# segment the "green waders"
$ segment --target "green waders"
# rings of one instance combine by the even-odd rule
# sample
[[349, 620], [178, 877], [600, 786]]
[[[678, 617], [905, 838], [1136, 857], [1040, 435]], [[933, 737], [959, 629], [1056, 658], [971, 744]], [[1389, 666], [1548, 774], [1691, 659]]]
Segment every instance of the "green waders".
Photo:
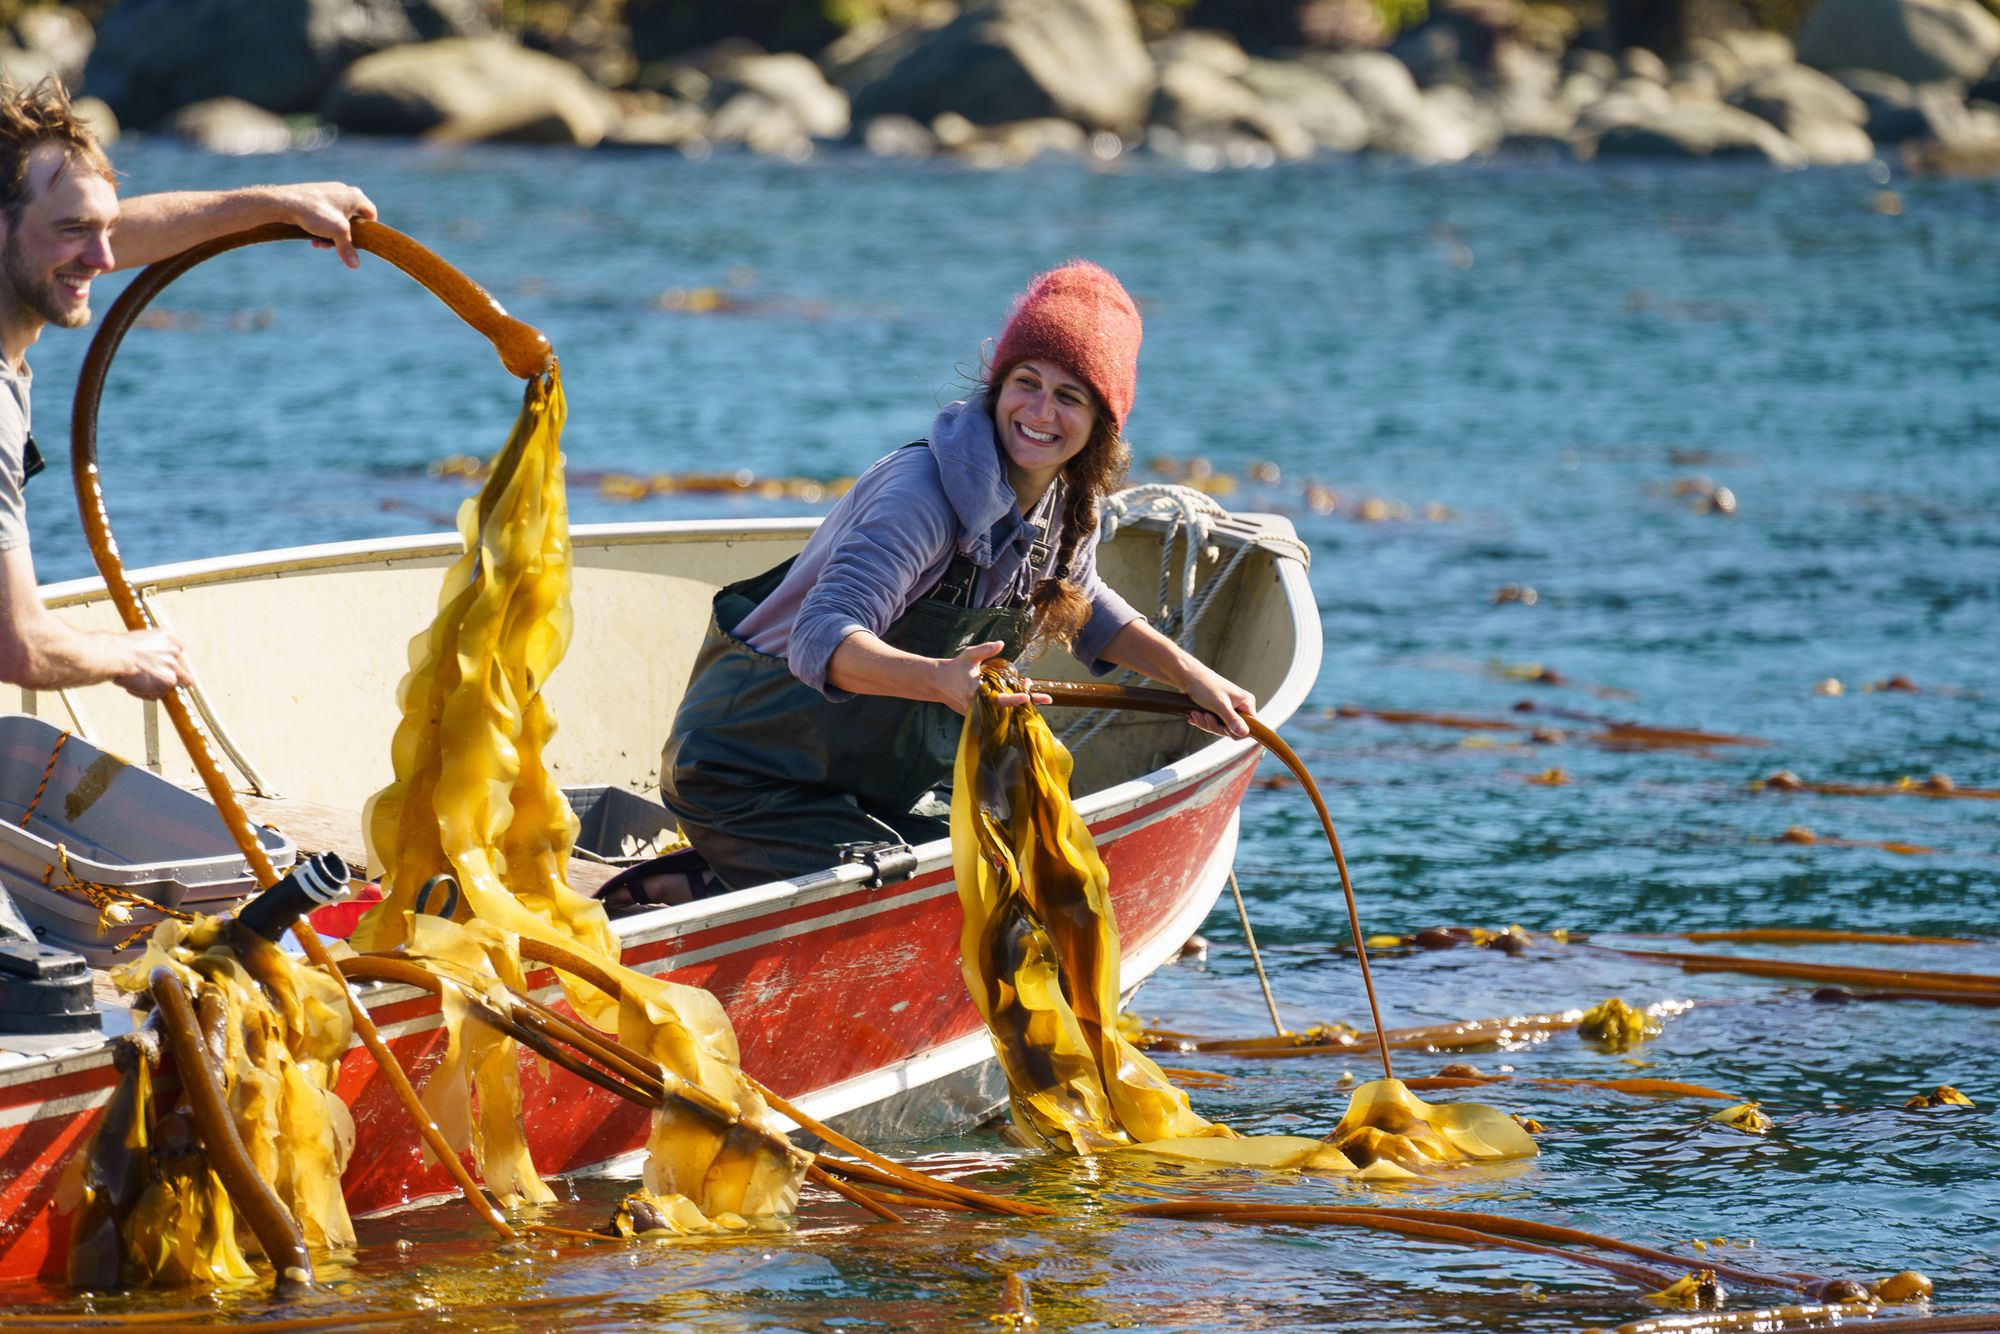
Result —
[[[841, 843], [925, 842], [948, 834], [948, 819], [914, 811], [924, 796], [949, 781], [963, 720], [945, 704], [865, 695], [836, 704], [799, 680], [784, 659], [754, 651], [733, 633], [744, 617], [777, 587], [791, 567], [790, 561], [759, 576], [726, 587], [715, 597], [713, 618], [662, 757], [661, 786], [665, 804], [716, 877], [733, 890], [817, 872], [836, 864]], [[908, 609], [880, 638], [895, 649], [930, 658], [951, 658], [969, 645], [1001, 639], [1012, 657], [1023, 648], [1032, 617], [1025, 606], [967, 607], [977, 567], [956, 555], [940, 583]]]

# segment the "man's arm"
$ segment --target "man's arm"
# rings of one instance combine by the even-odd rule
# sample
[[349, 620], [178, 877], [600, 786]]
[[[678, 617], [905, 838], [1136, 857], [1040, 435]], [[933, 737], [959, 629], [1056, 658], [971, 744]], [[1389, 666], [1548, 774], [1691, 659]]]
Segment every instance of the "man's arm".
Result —
[[263, 185], [225, 191], [167, 192], [138, 196], [123, 201], [113, 244], [118, 269], [138, 267], [163, 259], [215, 238], [272, 222], [292, 223], [322, 239], [314, 244], [332, 246], [350, 268], [359, 265], [351, 234], [351, 220], [377, 218], [375, 206], [360, 189], [337, 181], [288, 185]]
[[24, 544], [0, 550], [0, 680], [30, 689], [59, 689], [112, 681], [141, 699], [157, 699], [191, 680], [181, 644], [165, 631], [86, 633], [75, 630], [47, 610], [40, 599], [29, 548]]

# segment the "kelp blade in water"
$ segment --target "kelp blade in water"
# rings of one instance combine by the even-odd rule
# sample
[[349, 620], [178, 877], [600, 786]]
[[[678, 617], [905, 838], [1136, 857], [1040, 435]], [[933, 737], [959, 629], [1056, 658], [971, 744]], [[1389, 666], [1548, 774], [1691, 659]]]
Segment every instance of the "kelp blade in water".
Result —
[[1399, 1081], [1383, 1080], [1360, 1086], [1330, 1141], [1290, 1136], [1245, 1137], [1192, 1111], [1187, 1095], [1119, 1031], [1119, 939], [1107, 895], [1109, 874], [1068, 794], [1072, 760], [1034, 706], [999, 706], [992, 699], [1006, 687], [987, 676], [961, 734], [951, 815], [954, 866], [964, 918], [961, 942], [964, 975], [1008, 1079], [1014, 1123], [1036, 1142], [1082, 1154], [1135, 1146], [1170, 1156], [1267, 1168], [1396, 1175], [1446, 1163], [1527, 1158], [1537, 1153], [1532, 1138], [1501, 1111], [1473, 1104], [1436, 1108], [1415, 1098]]

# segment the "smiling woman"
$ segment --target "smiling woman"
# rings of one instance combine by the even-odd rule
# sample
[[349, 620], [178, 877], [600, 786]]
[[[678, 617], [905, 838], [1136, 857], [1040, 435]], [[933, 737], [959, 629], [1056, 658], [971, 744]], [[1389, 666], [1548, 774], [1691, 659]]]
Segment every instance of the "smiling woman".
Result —
[[[1161, 635], [1097, 577], [1094, 546], [1100, 500], [1120, 482], [1130, 455], [1119, 436], [1136, 392], [1141, 323], [1137, 308], [1117, 278], [1097, 265], [1077, 260], [1036, 277], [1009, 314], [979, 393], [938, 413], [928, 439], [884, 457], [854, 485], [795, 560], [723, 590], [661, 761], [662, 793], [708, 873], [621, 877], [616, 890], [643, 902], [671, 902], [815, 872], [835, 861], [843, 843], [919, 843], [945, 836], [946, 787], [962, 723], [987, 660], [1060, 641], [1097, 673], [1124, 665], [1187, 692], [1201, 707], [1191, 720], [1215, 732], [1241, 737], [1255, 699]], [[1024, 692], [998, 702], [1026, 703]]]

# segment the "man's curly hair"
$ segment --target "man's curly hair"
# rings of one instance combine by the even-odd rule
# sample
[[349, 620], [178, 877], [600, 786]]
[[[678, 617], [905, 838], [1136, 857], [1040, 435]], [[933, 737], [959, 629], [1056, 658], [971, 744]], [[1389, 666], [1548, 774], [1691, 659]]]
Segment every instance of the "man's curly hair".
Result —
[[0, 209], [11, 226], [17, 224], [30, 197], [29, 162], [35, 150], [48, 143], [62, 151], [64, 169], [72, 165], [116, 184], [116, 174], [90, 128], [77, 113], [66, 89], [54, 79], [45, 79], [27, 90], [0, 84]]

